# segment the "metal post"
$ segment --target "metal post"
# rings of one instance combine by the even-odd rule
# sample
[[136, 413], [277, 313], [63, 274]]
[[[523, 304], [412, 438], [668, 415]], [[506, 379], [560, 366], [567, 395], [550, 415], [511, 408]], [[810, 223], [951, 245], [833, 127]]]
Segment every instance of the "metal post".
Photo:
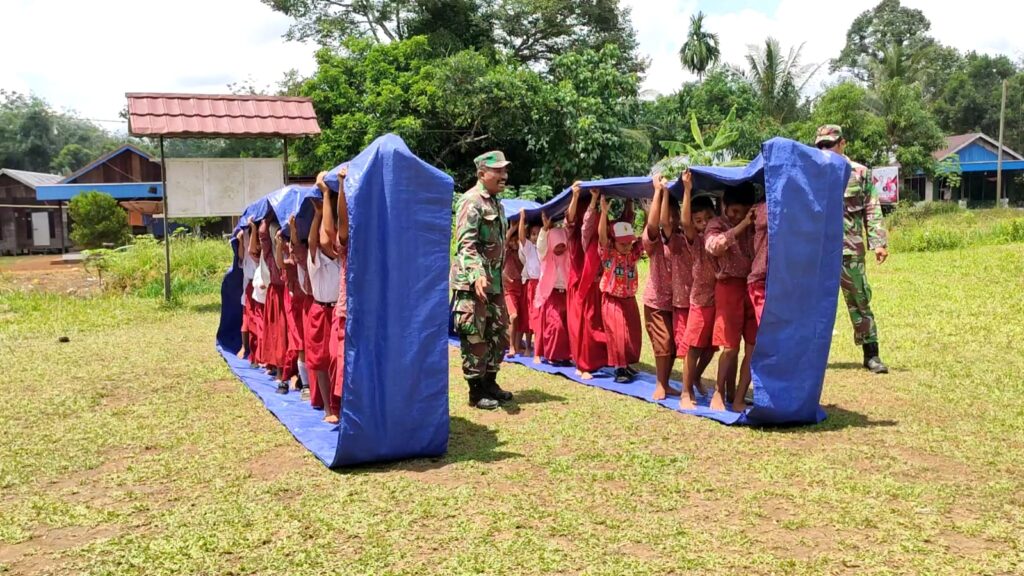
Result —
[[164, 219], [163, 224], [164, 229], [165, 259], [164, 291], [165, 299], [169, 303], [171, 299], [171, 273], [170, 250], [170, 232], [169, 228], [168, 197], [166, 178], [166, 167], [164, 151], [164, 139], [162, 135], [159, 139], [160, 149], [161, 173], [161, 180], [163, 188], [163, 215]]
[[286, 187], [289, 183], [288, 156], [288, 140], [286, 136], [283, 140], [283, 148], [284, 170], [284, 179], [283, 183]]
[[997, 203], [997, 208], [1001, 204], [1003, 188], [1003, 172], [1002, 168], [1005, 119], [1007, 92], [1007, 81], [1005, 78], [1002, 83], [1002, 95], [1000, 119], [999, 138], [999, 148], [997, 162], [997, 193], [996, 197]]
[[64, 202], [58, 202], [59, 213], [58, 214], [58, 226], [60, 227], [61, 239], [61, 254], [67, 254], [67, 227], [65, 226], [64, 213]]

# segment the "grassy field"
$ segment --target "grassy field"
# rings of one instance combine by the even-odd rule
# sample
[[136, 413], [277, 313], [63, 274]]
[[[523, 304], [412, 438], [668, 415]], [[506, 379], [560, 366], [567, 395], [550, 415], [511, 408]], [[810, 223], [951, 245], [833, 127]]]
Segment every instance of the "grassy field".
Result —
[[467, 409], [456, 355], [450, 357], [452, 432], [448, 456], [332, 473], [307, 453], [228, 371], [213, 349], [219, 304], [214, 294], [185, 296], [176, 308], [161, 307], [154, 299], [112, 296], [81, 299], [16, 291], [0, 283], [0, 350], [5, 374], [0, 401], [0, 574], [923, 574], [1024, 574], [1024, 244], [931, 253], [897, 254], [883, 267], [871, 267], [885, 358], [894, 373], [877, 378], [861, 370], [844, 311], [840, 313], [823, 400], [830, 418], [818, 426], [784, 429], [731, 428], [516, 367], [503, 370], [500, 383], [518, 394], [519, 404], [494, 414]]

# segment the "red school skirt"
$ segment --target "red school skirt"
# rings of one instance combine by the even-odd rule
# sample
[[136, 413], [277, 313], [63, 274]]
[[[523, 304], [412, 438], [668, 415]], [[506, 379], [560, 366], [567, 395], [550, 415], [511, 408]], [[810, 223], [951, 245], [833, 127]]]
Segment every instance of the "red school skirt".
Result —
[[536, 354], [542, 356], [550, 362], [563, 362], [571, 359], [571, 350], [567, 322], [567, 309], [566, 294], [564, 290], [553, 289], [540, 311], [540, 330], [536, 333], [539, 340]]
[[309, 309], [304, 334], [304, 342], [307, 368], [311, 373], [319, 371], [331, 373], [331, 347], [332, 326], [334, 315], [334, 305], [313, 301]]
[[602, 295], [602, 316], [607, 345], [608, 365], [617, 368], [624, 368], [632, 364], [639, 362], [641, 353], [642, 328], [639, 309], [635, 296], [623, 298], [614, 297], [606, 293]]
[[539, 280], [527, 280], [523, 293], [523, 304], [527, 313], [524, 315], [526, 323], [525, 329], [521, 328], [524, 333], [540, 334], [541, 330], [542, 318], [541, 309], [534, 306], [536, 294], [539, 284]]
[[261, 352], [264, 363], [270, 366], [281, 367], [285, 365], [288, 347], [287, 336], [287, 323], [284, 300], [285, 288], [283, 284], [272, 284], [268, 287], [263, 336], [263, 348]]

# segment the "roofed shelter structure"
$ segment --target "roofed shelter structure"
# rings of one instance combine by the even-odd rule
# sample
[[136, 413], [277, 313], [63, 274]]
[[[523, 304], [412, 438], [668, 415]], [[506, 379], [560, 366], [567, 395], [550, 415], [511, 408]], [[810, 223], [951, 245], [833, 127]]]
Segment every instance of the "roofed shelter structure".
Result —
[[[166, 160], [164, 153], [164, 138], [281, 138], [283, 147], [282, 175], [287, 182], [288, 139], [316, 135], [320, 132], [312, 102], [309, 98], [242, 95], [179, 94], [170, 93], [127, 93], [129, 132], [132, 136], [157, 138], [159, 142], [163, 190], [163, 214], [167, 217], [169, 197], [173, 197], [174, 191], [168, 190]], [[169, 300], [171, 295], [169, 237], [165, 237], [165, 298]]]
[[63, 251], [68, 245], [66, 219], [59, 203], [42, 201], [36, 198], [38, 188], [62, 180], [59, 175], [4, 168], [0, 170], [0, 255], [14, 255], [41, 252]]
[[933, 152], [933, 158], [939, 162], [956, 157], [961, 171], [961, 184], [958, 189], [938, 188], [932, 179], [921, 174], [914, 179], [924, 183], [921, 197], [926, 201], [965, 201], [971, 204], [983, 204], [994, 203], [1000, 198], [1024, 197], [1024, 186], [1016, 180], [1024, 173], [1024, 156], [1004, 145], [1002, 149], [1003, 191], [997, 191], [997, 172], [999, 168], [999, 142], [983, 133], [971, 133], [946, 137], [946, 147]]

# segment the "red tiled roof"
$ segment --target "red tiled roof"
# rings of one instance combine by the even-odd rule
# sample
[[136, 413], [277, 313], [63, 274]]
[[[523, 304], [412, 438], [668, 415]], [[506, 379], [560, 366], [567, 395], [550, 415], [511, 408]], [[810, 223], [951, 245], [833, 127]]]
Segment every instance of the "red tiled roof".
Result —
[[307, 98], [234, 95], [127, 93], [130, 134], [134, 136], [213, 137], [293, 137], [319, 134], [320, 130], [311, 100]]

